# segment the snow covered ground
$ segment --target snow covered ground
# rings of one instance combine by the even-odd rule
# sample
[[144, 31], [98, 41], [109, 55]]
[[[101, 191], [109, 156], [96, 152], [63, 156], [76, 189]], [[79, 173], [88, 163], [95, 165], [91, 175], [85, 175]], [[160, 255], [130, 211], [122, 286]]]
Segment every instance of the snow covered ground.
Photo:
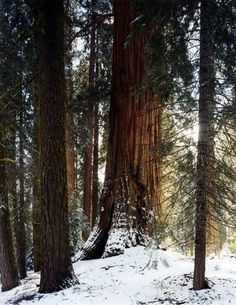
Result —
[[191, 290], [192, 284], [193, 259], [174, 252], [168, 251], [146, 249], [143, 247], [138, 247], [125, 250], [125, 255], [104, 259], [78, 262], [74, 264], [74, 268], [81, 284], [56, 293], [44, 295], [37, 293], [39, 281], [39, 273], [30, 274], [27, 279], [22, 281], [22, 285], [8, 292], [0, 293], [0, 304], [41, 305], [134, 305], [157, 305], [161, 304], [168, 305], [194, 304], [205, 305], [224, 305], [229, 304], [236, 305], [236, 259], [228, 257], [208, 259], [207, 264], [207, 276], [211, 289], [196, 291]]

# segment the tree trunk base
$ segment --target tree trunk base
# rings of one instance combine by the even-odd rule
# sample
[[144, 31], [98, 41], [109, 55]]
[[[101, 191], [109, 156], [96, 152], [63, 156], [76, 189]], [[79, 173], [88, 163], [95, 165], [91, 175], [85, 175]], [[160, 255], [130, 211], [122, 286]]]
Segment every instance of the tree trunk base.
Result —
[[85, 260], [101, 258], [110, 257], [118, 255], [123, 254], [126, 247], [127, 248], [134, 247], [138, 245], [145, 245], [147, 237], [142, 233], [137, 230], [133, 229], [128, 230], [123, 228], [119, 229], [114, 228], [109, 231], [109, 234], [103, 232], [96, 227], [85, 244], [82, 250], [75, 259], [75, 261], [80, 260]]

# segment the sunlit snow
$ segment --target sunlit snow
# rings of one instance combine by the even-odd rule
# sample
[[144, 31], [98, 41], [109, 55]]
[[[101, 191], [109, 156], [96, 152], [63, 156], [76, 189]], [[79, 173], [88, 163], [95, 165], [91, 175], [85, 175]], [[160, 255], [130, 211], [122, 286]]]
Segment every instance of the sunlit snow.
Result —
[[192, 291], [192, 282], [193, 258], [184, 256], [176, 252], [147, 249], [139, 246], [131, 249], [126, 249], [124, 254], [119, 256], [104, 259], [85, 261], [81, 261], [74, 264], [74, 268], [81, 284], [59, 292], [45, 295], [37, 293], [39, 281], [39, 273], [29, 274], [28, 278], [22, 281], [22, 285], [8, 292], [0, 293], [0, 304], [16, 304], [27, 305], [31, 304], [42, 305], [144, 305], [155, 305], [159, 304], [170, 305], [184, 304], [217, 305], [236, 304], [236, 257], [224, 256], [208, 259], [206, 273], [211, 289], [196, 291]]

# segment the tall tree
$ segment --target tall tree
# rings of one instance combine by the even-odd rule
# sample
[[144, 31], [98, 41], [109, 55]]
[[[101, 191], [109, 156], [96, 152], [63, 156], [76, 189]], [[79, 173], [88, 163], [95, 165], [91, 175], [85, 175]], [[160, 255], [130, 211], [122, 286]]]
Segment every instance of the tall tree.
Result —
[[125, 48], [125, 43], [131, 31], [131, 23], [135, 15], [131, 5], [131, 1], [120, 0], [114, 2], [114, 31], [112, 91], [110, 115], [110, 133], [109, 137], [106, 170], [104, 186], [100, 201], [100, 214], [96, 225], [88, 241], [82, 250], [81, 257], [86, 259], [97, 258], [103, 255], [108, 256], [123, 253], [125, 247], [143, 243], [145, 236], [150, 211], [157, 195], [156, 191], [157, 183], [157, 169], [155, 155], [151, 152], [157, 141], [157, 110], [155, 97], [150, 89], [138, 92], [139, 85], [145, 79], [146, 73], [145, 67], [146, 63], [144, 48], [150, 33], [142, 33]]
[[94, 110], [94, 118], [93, 139], [94, 137], [93, 146], [93, 172], [92, 191], [92, 227], [94, 227], [97, 214], [98, 202], [98, 184], [99, 180], [98, 176], [98, 172], [99, 152], [99, 117], [98, 119], [99, 113], [98, 115], [99, 109], [99, 103], [95, 101]]
[[21, 280], [27, 276], [26, 271], [26, 236], [25, 227], [26, 223], [25, 214], [25, 196], [24, 173], [24, 127], [23, 123], [24, 109], [22, 97], [22, 94], [20, 94], [20, 100], [21, 106], [20, 104], [19, 123], [19, 196], [18, 219], [19, 233], [18, 231], [19, 236], [17, 248], [17, 262], [20, 276]]
[[64, 0], [36, 0], [37, 10], [36, 17], [39, 46], [39, 66], [40, 64], [38, 84], [40, 96], [39, 123], [40, 133], [39, 137], [40, 149], [40, 173], [41, 195], [42, 219], [42, 244], [40, 292], [46, 293], [59, 290], [69, 286], [76, 281], [74, 274], [69, 252], [68, 204], [67, 187], [66, 163], [65, 115], [66, 93], [64, 63]]
[[[92, 190], [93, 174], [93, 141], [94, 137], [93, 133], [94, 115], [94, 104], [92, 92], [94, 89], [95, 83], [95, 79], [96, 71], [95, 73], [96, 55], [96, 30], [94, 22], [95, 21], [94, 2], [93, 0], [91, 2], [91, 17], [92, 27], [90, 39], [90, 47], [89, 70], [89, 88], [91, 93], [90, 96], [91, 96], [88, 102], [87, 113], [86, 112], [87, 124], [87, 142], [85, 148], [84, 164], [83, 187], [83, 207], [84, 213], [90, 226], [91, 221], [92, 209], [92, 200], [93, 194]], [[84, 234], [85, 240], [89, 237]]]
[[211, 59], [211, 31], [210, 33], [211, 26], [210, 22], [211, 8], [211, 1], [203, 0], [201, 1], [200, 22], [200, 58], [199, 81], [199, 111], [198, 115], [199, 119], [199, 132], [197, 152], [198, 152], [197, 161], [197, 173], [196, 196], [196, 219], [195, 252], [194, 275], [193, 288], [196, 290], [206, 288], [205, 273], [206, 243], [206, 235], [208, 207], [209, 193], [209, 188], [212, 180], [211, 176], [213, 172], [211, 167], [212, 163], [212, 155], [213, 151], [211, 143], [211, 137], [213, 136], [211, 132], [212, 121], [213, 99], [212, 93], [214, 86], [214, 82]]
[[[66, 149], [67, 171], [67, 181], [68, 193], [69, 199], [73, 199], [75, 194], [75, 186], [76, 182], [75, 181], [76, 177], [75, 170], [75, 153], [74, 149], [75, 145], [74, 128], [75, 122], [73, 110], [73, 96], [74, 90], [73, 75], [73, 67], [72, 63], [73, 59], [72, 43], [74, 34], [72, 21], [73, 17], [74, 3], [67, 3], [66, 11], [65, 24], [65, 41], [67, 48], [65, 56], [66, 74], [67, 103], [66, 108]], [[69, 205], [69, 210], [71, 208]]]
[[40, 193], [39, 169], [39, 108], [39, 98], [38, 93], [39, 90], [35, 80], [33, 86], [33, 98], [34, 114], [33, 137], [33, 143], [32, 156], [33, 162], [32, 171], [33, 205], [33, 245], [34, 267], [34, 271], [36, 272], [40, 270], [41, 262], [41, 216]]
[[[2, 291], [10, 290], [19, 284], [17, 269], [15, 263], [14, 252], [12, 238], [11, 226], [10, 222], [8, 205], [7, 198], [6, 175], [6, 170], [5, 168], [6, 160], [4, 160], [5, 156], [4, 151], [3, 134], [4, 136], [3, 127], [3, 123], [0, 119], [0, 267], [1, 273]], [[0, 117], [2, 117], [2, 114], [0, 114]]]
[[[172, 114], [178, 121], [183, 119], [185, 130], [181, 136], [183, 143], [190, 145], [191, 139], [186, 142], [185, 135], [190, 116], [197, 117], [193, 115], [197, 105], [198, 109], [199, 136], [197, 148], [193, 147], [182, 155], [185, 159], [181, 166], [181, 170], [187, 169], [184, 179], [178, 179], [177, 185], [180, 191], [170, 195], [176, 203], [179, 193], [185, 195], [180, 200], [184, 205], [185, 211], [189, 210], [188, 219], [193, 218], [192, 203], [196, 203], [195, 220], [195, 252], [194, 289], [201, 289], [207, 286], [205, 278], [206, 235], [208, 228], [212, 226], [211, 219], [213, 215], [214, 221], [224, 220], [222, 216], [233, 213], [232, 205], [235, 192], [230, 188], [225, 187], [225, 181], [230, 181], [230, 176], [235, 176], [235, 170], [228, 158], [226, 162], [222, 160], [223, 151], [219, 143], [221, 138], [218, 132], [223, 127], [229, 126], [219, 108], [231, 105], [229, 93], [235, 82], [235, 34], [233, 30], [235, 22], [234, 1], [207, 1], [203, 0], [181, 1], [149, 2], [147, 6], [143, 1], [135, 0], [139, 8], [140, 16], [136, 21], [144, 27], [150, 23], [155, 25], [158, 30], [152, 48], [156, 56], [156, 68], [152, 68], [151, 72], [156, 80], [157, 87], [162, 88], [161, 92], [170, 97], [170, 104], [172, 103]], [[173, 140], [179, 142], [181, 132], [179, 129], [178, 136]], [[196, 165], [195, 169], [195, 158], [192, 151], [197, 151]], [[174, 144], [173, 146], [172, 153], [176, 148]], [[183, 159], [180, 155], [179, 160]], [[174, 152], [175, 156], [179, 154]]]

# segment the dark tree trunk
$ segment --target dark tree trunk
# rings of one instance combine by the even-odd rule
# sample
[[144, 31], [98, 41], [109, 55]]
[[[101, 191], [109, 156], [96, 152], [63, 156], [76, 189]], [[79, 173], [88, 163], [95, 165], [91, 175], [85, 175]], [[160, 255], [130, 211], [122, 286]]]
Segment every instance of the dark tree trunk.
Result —
[[67, 141], [66, 150], [67, 170], [67, 183], [69, 199], [74, 197], [75, 189], [75, 162], [74, 143], [74, 138], [73, 134], [74, 120], [73, 114], [69, 112], [67, 112], [66, 117], [67, 128], [66, 129], [66, 137]]
[[34, 271], [36, 272], [40, 270], [41, 262], [41, 229], [42, 231], [41, 222], [41, 215], [40, 196], [40, 192], [39, 169], [39, 110], [38, 112], [39, 104], [38, 87], [35, 82], [34, 91], [34, 118], [33, 141], [33, 152], [32, 156], [33, 160], [33, 176], [32, 180], [33, 186], [33, 245], [34, 267]]
[[[24, 191], [24, 150], [23, 111], [23, 107], [22, 94], [19, 94], [14, 102], [9, 112], [8, 117], [10, 124], [9, 136], [8, 140], [9, 146], [9, 156], [13, 162], [9, 163], [7, 167], [9, 196], [10, 201], [8, 202], [12, 204], [13, 224], [13, 230], [15, 239], [16, 259], [18, 269], [21, 280], [26, 277], [26, 248], [25, 225], [25, 214]], [[19, 138], [18, 155], [16, 153], [16, 142]], [[17, 108], [20, 115], [17, 118]], [[18, 186], [18, 190], [17, 187], [17, 178], [18, 180]], [[19, 157], [17, 161], [17, 156]], [[16, 138], [17, 133], [18, 137]]]
[[12, 162], [8, 164], [7, 168], [8, 180], [9, 190], [8, 194], [10, 195], [9, 197], [11, 200], [12, 207], [13, 225], [13, 238], [15, 242], [16, 254], [16, 256], [19, 252], [20, 239], [19, 232], [19, 206], [18, 202], [19, 200], [17, 190], [17, 174], [18, 172], [16, 164], [17, 164], [16, 155], [16, 128], [17, 124], [16, 119], [16, 109], [12, 109], [11, 112], [12, 115], [10, 119], [12, 126], [12, 127], [9, 132], [10, 136], [9, 137], [9, 150], [10, 148], [9, 156], [12, 161]]
[[[92, 194], [92, 228], [94, 228], [97, 216], [98, 208], [98, 200], [99, 178], [98, 174], [99, 166], [99, 101], [97, 100], [95, 101], [94, 102], [94, 113], [93, 117], [94, 121], [93, 126], [93, 173]], [[97, 54], [97, 47], [95, 53], [96, 53], [95, 74], [95, 82], [97, 82], [99, 75], [99, 60]]]
[[197, 167], [196, 198], [195, 243], [195, 251], [194, 272], [193, 289], [197, 290], [206, 288], [207, 284], [205, 278], [206, 241], [206, 227], [207, 222], [209, 187], [211, 180], [211, 174], [212, 172], [210, 168], [211, 162], [211, 135], [212, 101], [212, 89], [214, 85], [213, 80], [213, 76], [211, 60], [210, 35], [210, 23], [209, 25], [210, 17], [210, 1], [206, 0], [201, 0], [200, 33], [200, 53], [199, 92], [199, 133], [198, 146]]
[[[88, 139], [87, 137], [86, 141], [87, 141], [85, 150], [84, 163], [83, 185], [83, 208], [84, 214], [86, 217], [86, 221], [89, 227], [90, 227], [91, 220], [92, 204], [92, 171], [93, 165], [92, 167], [93, 147], [93, 126], [92, 128], [93, 122], [93, 106], [91, 103], [88, 108], [87, 115]], [[86, 240], [88, 237], [88, 232], [83, 231], [83, 238]]]
[[41, 265], [41, 230], [42, 230], [41, 226], [42, 226], [41, 221], [41, 217], [40, 196], [40, 186], [38, 177], [34, 177], [33, 186], [33, 243], [34, 271], [36, 272], [40, 271]]
[[[24, 129], [23, 122], [23, 108], [22, 106], [20, 110], [19, 121], [19, 205], [18, 209], [19, 219], [19, 236], [18, 240], [19, 244], [17, 246], [17, 262], [19, 273], [21, 279], [25, 278], [27, 276], [26, 271], [26, 242], [25, 221], [26, 223], [25, 214], [25, 203], [24, 174], [24, 134], [23, 127]], [[23, 103], [23, 101], [20, 102]]]
[[0, 123], [0, 267], [1, 273], [2, 291], [6, 291], [16, 287], [19, 283], [16, 265], [15, 264], [13, 245], [12, 238], [11, 226], [9, 216], [9, 212], [7, 199], [6, 176], [5, 164], [4, 159], [4, 155], [3, 132], [1, 122]]
[[[215, 205], [217, 204], [214, 194], [215, 190], [215, 184], [214, 179], [217, 173], [215, 168], [216, 162], [215, 154], [214, 127], [214, 120], [213, 116], [215, 107], [212, 103], [212, 107], [210, 109], [210, 125], [209, 134], [210, 132], [209, 148], [208, 152], [209, 156], [209, 162], [208, 171], [210, 174], [208, 185], [207, 190], [208, 188], [207, 203], [207, 215], [206, 238], [206, 255], [218, 254], [221, 248], [220, 223], [218, 217], [217, 217]], [[214, 99], [214, 91], [212, 97], [212, 102]]]
[[[89, 87], [91, 92], [89, 102], [88, 100], [87, 115], [86, 113], [87, 120], [86, 125], [88, 132], [88, 136], [85, 151], [84, 164], [83, 187], [83, 208], [86, 219], [89, 225], [91, 225], [92, 201], [92, 193], [93, 171], [93, 135], [94, 113], [94, 97], [92, 92], [94, 88], [95, 82], [95, 65], [96, 61], [95, 54], [96, 50], [95, 43], [95, 28], [91, 31], [90, 45], [90, 49], [89, 72]], [[88, 238], [87, 232], [83, 232], [84, 239]], [[94, 14], [93, 9], [93, 0], [92, 3], [92, 14]]]
[[72, 69], [72, 65], [70, 56], [68, 54], [68, 62], [67, 67], [68, 71], [67, 80], [67, 98], [68, 104], [67, 102], [66, 117], [66, 149], [67, 171], [67, 182], [68, 192], [69, 198], [73, 198], [75, 194], [75, 181], [76, 177], [75, 172], [75, 160], [74, 143], [75, 145], [74, 136], [74, 115], [72, 112], [71, 105], [73, 98], [73, 88]]
[[156, 103], [153, 93], [148, 89], [144, 92], [138, 93], [137, 87], [145, 78], [145, 61], [144, 47], [149, 35], [143, 33], [125, 49], [124, 45], [131, 30], [130, 24], [134, 18], [130, 0], [114, 1], [114, 36], [113, 59], [113, 83], [110, 114], [110, 131], [108, 145], [107, 162], [104, 186], [100, 201], [100, 214], [96, 225], [88, 241], [81, 252], [81, 259], [88, 259], [114, 255], [123, 253], [125, 247], [144, 243], [148, 221], [150, 220], [149, 212], [156, 201], [157, 179], [157, 168], [156, 159], [152, 151], [157, 142], [158, 131]]
[[39, 86], [40, 100], [39, 123], [40, 134], [39, 138], [40, 148], [40, 175], [41, 195], [42, 217], [42, 245], [40, 293], [47, 293], [60, 290], [76, 282], [70, 257], [69, 250], [69, 235], [67, 185], [66, 160], [66, 143], [65, 132], [66, 112], [65, 108], [66, 102], [66, 91], [64, 67], [64, 5], [63, 0], [38, 0], [38, 18], [39, 50], [39, 61], [40, 67]]
[[98, 202], [98, 170], [99, 150], [99, 129], [98, 114], [98, 110], [99, 106], [97, 101], [94, 107], [94, 133], [93, 138], [94, 136], [93, 151], [93, 176], [92, 195], [92, 227], [94, 227], [97, 214]]

